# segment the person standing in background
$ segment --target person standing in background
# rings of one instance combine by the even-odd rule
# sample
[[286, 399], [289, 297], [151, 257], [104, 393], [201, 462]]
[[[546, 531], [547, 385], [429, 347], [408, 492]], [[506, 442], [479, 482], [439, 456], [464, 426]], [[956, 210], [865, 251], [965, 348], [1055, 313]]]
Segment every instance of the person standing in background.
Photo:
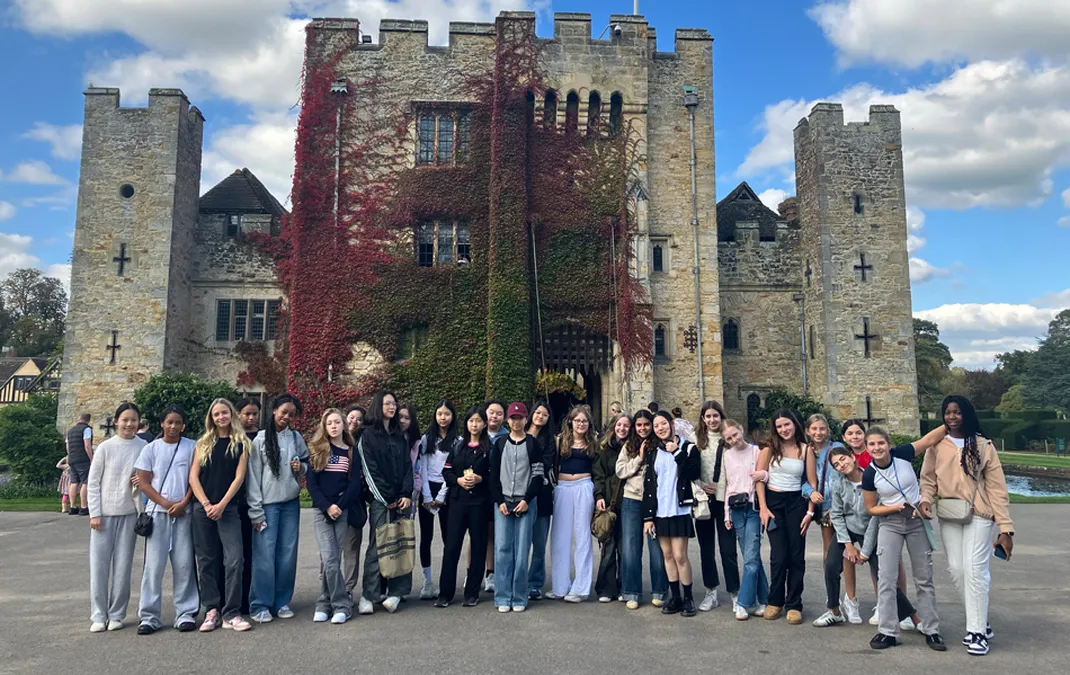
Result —
[[[87, 488], [90, 465], [93, 457], [93, 435], [90, 423], [91, 417], [89, 413], [83, 413], [78, 423], [68, 429], [66, 436], [66, 449], [70, 474], [69, 501], [69, 515], [90, 515], [87, 506]], [[80, 496], [80, 510], [75, 501]]]

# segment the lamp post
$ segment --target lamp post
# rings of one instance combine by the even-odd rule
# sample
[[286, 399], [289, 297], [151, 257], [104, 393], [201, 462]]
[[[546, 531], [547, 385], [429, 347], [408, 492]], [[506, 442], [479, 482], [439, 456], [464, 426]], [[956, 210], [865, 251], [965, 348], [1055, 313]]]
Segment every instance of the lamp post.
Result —
[[706, 397], [704, 370], [703, 347], [703, 331], [701, 313], [701, 283], [699, 241], [699, 229], [697, 187], [697, 169], [695, 123], [695, 112], [700, 102], [695, 86], [684, 86], [683, 105], [687, 108], [689, 115], [690, 137], [690, 167], [692, 214], [691, 222], [693, 233], [693, 269], [695, 288], [695, 310], [697, 334], [698, 384], [700, 401], [705, 401]]

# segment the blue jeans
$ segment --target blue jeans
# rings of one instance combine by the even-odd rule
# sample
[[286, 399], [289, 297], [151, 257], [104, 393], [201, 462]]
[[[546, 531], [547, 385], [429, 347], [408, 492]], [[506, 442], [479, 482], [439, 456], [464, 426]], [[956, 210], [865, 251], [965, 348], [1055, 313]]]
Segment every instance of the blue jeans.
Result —
[[647, 544], [652, 594], [653, 599], [664, 600], [668, 592], [668, 584], [663, 555], [656, 540], [646, 537], [643, 532], [642, 506], [640, 500], [625, 498], [621, 502], [621, 546], [623, 598], [627, 601], [641, 601], [643, 588], [642, 577], [642, 555], [644, 539]]
[[265, 610], [275, 614], [281, 608], [290, 604], [295, 586], [300, 515], [300, 505], [299, 498], [286, 502], [263, 505], [267, 527], [261, 533], [254, 530], [253, 542], [252, 580], [250, 594], [250, 612], [253, 616]]
[[768, 600], [769, 584], [761, 558], [761, 521], [759, 513], [752, 508], [730, 510], [732, 528], [744, 560], [743, 573], [737, 600], [739, 605], [748, 609], [760, 605], [765, 605]]
[[532, 551], [528, 577], [530, 590], [541, 590], [546, 583], [546, 553], [551, 521], [551, 515], [542, 517], [537, 517], [533, 526], [532, 537]]
[[494, 600], [495, 606], [527, 606], [529, 589], [528, 574], [528, 555], [531, 549], [532, 534], [536, 513], [536, 500], [533, 500], [527, 512], [519, 516], [513, 515], [504, 516], [496, 507], [495, 514], [495, 589]]

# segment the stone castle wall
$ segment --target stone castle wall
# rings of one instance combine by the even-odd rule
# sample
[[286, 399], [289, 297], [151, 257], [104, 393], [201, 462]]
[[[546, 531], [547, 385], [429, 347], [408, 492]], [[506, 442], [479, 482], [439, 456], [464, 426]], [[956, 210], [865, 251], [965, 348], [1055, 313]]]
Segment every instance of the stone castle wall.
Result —
[[[57, 426], [65, 429], [83, 412], [92, 413], [95, 424], [102, 424], [120, 402], [131, 398], [136, 387], [164, 367], [180, 367], [185, 353], [184, 338], [188, 332], [189, 302], [181, 296], [184, 288], [188, 290], [189, 247], [195, 222], [200, 166], [203, 118], [178, 89], [152, 89], [146, 108], [120, 108], [118, 89], [90, 88], [85, 93], [85, 116], [71, 281], [71, 298], [66, 325], [64, 359]], [[114, 364], [106, 346], [112, 342], [112, 331], [118, 331]], [[123, 276], [119, 276], [116, 262], [126, 244]], [[134, 191], [124, 197], [123, 185]]]
[[[866, 396], [870, 397], [870, 416], [883, 420], [894, 432], [916, 433], [918, 429], [917, 383], [913, 339], [900, 116], [892, 106], [871, 105], [868, 122], [844, 124], [842, 105], [821, 103], [795, 128], [795, 150], [800, 216], [803, 227], [802, 256], [813, 268], [812, 284], [805, 289], [808, 319], [814, 325], [816, 365], [811, 371], [810, 391], [829, 405], [838, 417], [867, 417]], [[871, 338], [869, 358], [865, 355], [864, 321], [868, 321]], [[866, 280], [862, 280], [861, 258], [864, 254]]]
[[724, 406], [728, 415], [746, 425], [747, 418], [747, 396], [754, 394], [764, 403], [764, 394], [776, 388], [802, 392], [801, 304], [793, 298], [802, 291], [802, 271], [800, 251], [801, 230], [782, 222], [778, 223], [775, 241], [760, 241], [758, 223], [736, 222], [736, 241], [718, 243], [722, 325], [733, 318], [739, 326], [739, 350], [724, 350]]

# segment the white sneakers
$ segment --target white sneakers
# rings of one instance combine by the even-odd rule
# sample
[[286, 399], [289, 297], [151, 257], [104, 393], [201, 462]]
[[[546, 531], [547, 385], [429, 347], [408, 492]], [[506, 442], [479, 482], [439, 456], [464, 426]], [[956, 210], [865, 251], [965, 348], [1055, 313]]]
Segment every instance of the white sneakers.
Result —
[[316, 611], [313, 618], [313, 622], [319, 623], [323, 622], [327, 622], [329, 618], [327, 613], [322, 611]]
[[93, 622], [90, 627], [90, 633], [96, 633], [103, 632], [107, 629], [107, 625], [102, 622]]
[[390, 613], [393, 613], [397, 610], [401, 600], [399, 596], [391, 596], [382, 602], [382, 606]]
[[337, 625], [344, 624], [348, 620], [348, 616], [343, 612], [336, 612], [331, 619], [331, 623]]
[[424, 583], [419, 595], [420, 600], [436, 599], [438, 595], [438, 589], [435, 587], [430, 579], [425, 579]]
[[859, 611], [859, 605], [857, 600], [852, 600], [845, 594], [841, 601], [841, 609], [846, 616], [848, 622], [855, 625], [861, 624], [862, 620]]
[[600, 596], [598, 599], [599, 603], [608, 603], [612, 602], [612, 598], [608, 596]]
[[698, 611], [707, 612], [719, 606], [719, 603], [716, 589], [707, 589], [706, 594], [702, 601], [698, 607]]
[[585, 599], [581, 596], [573, 593], [570, 593], [563, 597], [563, 600], [568, 603], [580, 603]]
[[906, 631], [911, 631], [915, 629], [915, 627], [911, 619], [909, 617], [904, 619], [900, 622], [900, 626], [901, 630]]
[[816, 627], [828, 627], [837, 624], [841, 624], [845, 622], [845, 617], [841, 614], [835, 614], [830, 609], [816, 619], [812, 624]]
[[766, 604], [758, 604], [751, 612], [751, 616], [764, 617], [766, 609]]
[[736, 620], [741, 621], [745, 621], [749, 619], [749, 614], [746, 608], [742, 607], [738, 602], [733, 602], [733, 612]]
[[869, 625], [875, 626], [879, 625], [878, 608], [875, 606], [873, 609], [872, 615], [868, 621]]
[[526, 610], [526, 606], [514, 605], [511, 610], [515, 613], [520, 613], [525, 611]]
[[493, 593], [495, 590], [495, 584], [494, 573], [492, 572], [487, 574], [484, 580], [483, 585], [483, 591]]
[[294, 618], [295, 614], [291, 608], [287, 605], [282, 607], [277, 611], [276, 616], [280, 619], [287, 619]]
[[107, 631], [115, 631], [120, 630], [125, 626], [121, 620], [109, 620], [107, 624]]
[[251, 616], [252, 620], [260, 624], [269, 623], [273, 620], [271, 613], [267, 610], [261, 610], [261, 611]]
[[500, 613], [509, 613], [511, 610], [510, 606], [504, 605], [500, 606], [498, 606], [497, 611]]
[[365, 597], [361, 596], [358, 602], [358, 613], [362, 615], [369, 615], [373, 614], [374, 610], [374, 605], [368, 600]]

